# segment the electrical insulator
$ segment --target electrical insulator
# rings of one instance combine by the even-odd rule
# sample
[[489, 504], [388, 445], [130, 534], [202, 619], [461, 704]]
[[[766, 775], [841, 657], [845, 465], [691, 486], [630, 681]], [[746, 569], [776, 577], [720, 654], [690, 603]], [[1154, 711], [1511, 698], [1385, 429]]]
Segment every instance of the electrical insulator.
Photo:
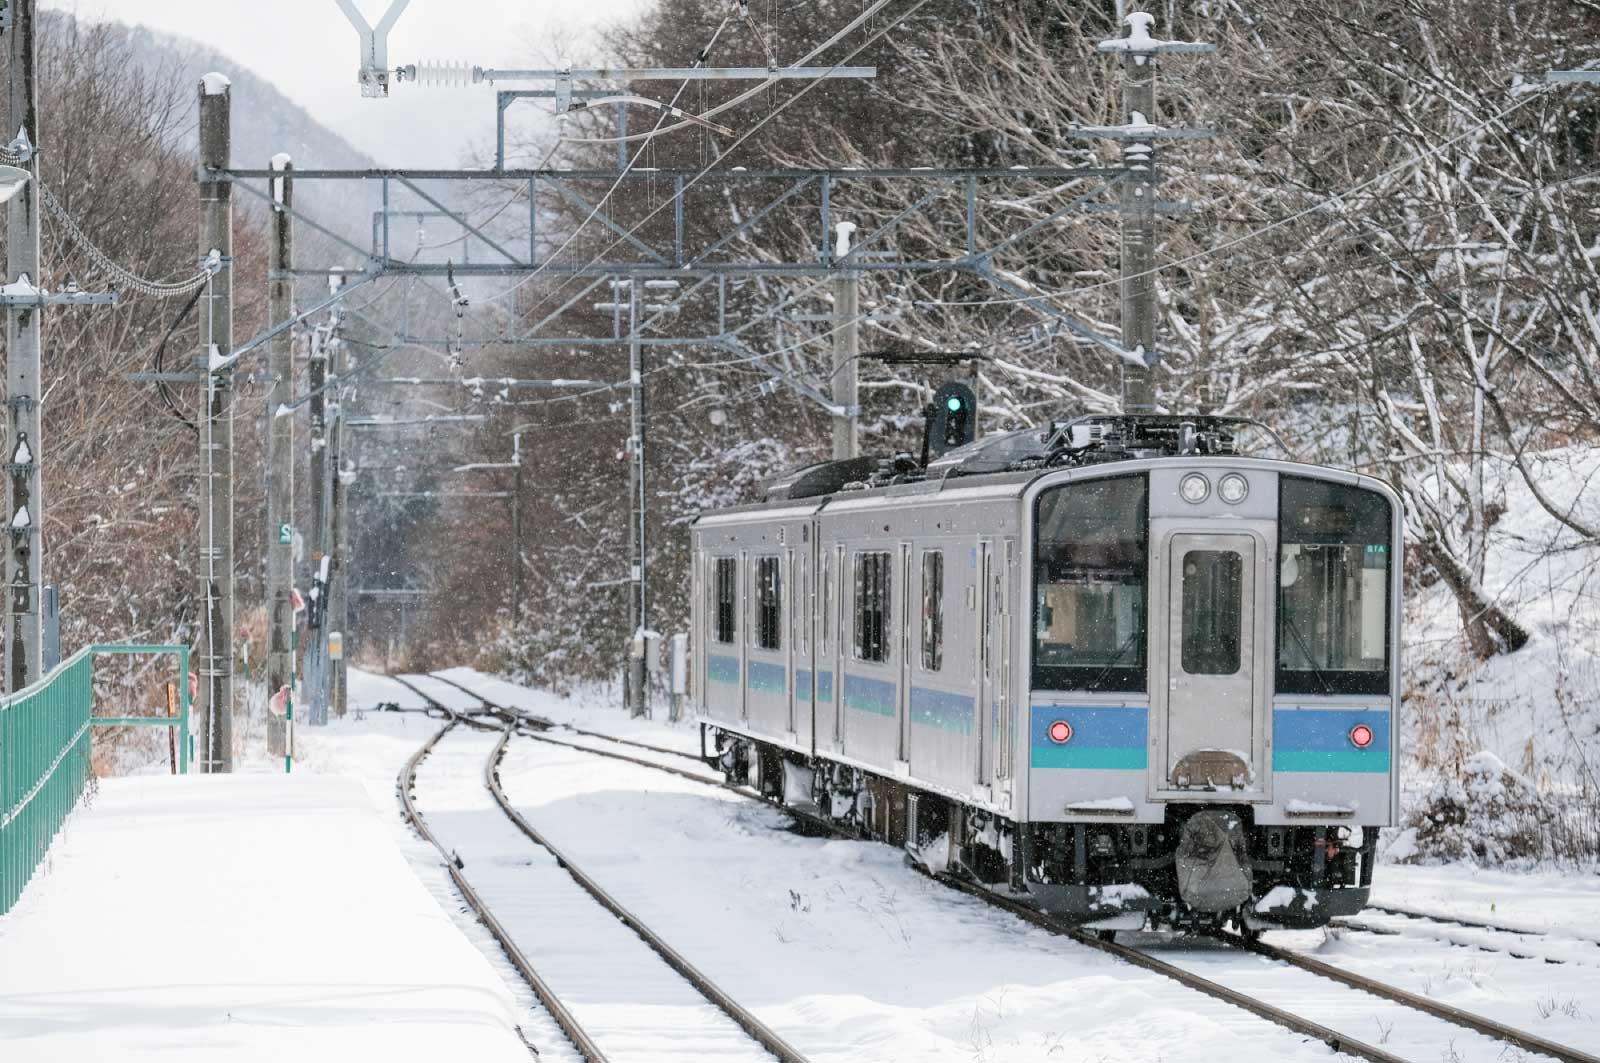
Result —
[[444, 87], [461, 87], [480, 83], [484, 80], [482, 68], [463, 62], [438, 61], [407, 65], [399, 69], [403, 79], [425, 86]]

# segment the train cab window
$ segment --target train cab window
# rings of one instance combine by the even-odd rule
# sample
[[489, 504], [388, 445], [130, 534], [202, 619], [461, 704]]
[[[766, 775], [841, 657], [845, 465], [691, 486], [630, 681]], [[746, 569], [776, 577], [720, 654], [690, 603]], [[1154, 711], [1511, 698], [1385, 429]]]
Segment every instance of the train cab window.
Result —
[[1035, 689], [1133, 692], [1146, 690], [1146, 613], [1148, 486], [1145, 475], [1080, 480], [1043, 491], [1038, 498], [1036, 512], [1033, 619], [1034, 626], [1033, 685]]
[[756, 612], [756, 645], [763, 650], [779, 650], [782, 644], [782, 583], [780, 558], [774, 556], [757, 558], [755, 564]]
[[854, 555], [854, 655], [859, 661], [884, 662], [889, 660], [892, 617], [891, 578], [891, 554], [887, 552], [862, 552]]
[[1376, 492], [1339, 483], [1285, 476], [1280, 481], [1280, 559], [1278, 575], [1277, 691], [1286, 694], [1381, 694], [1389, 692], [1389, 657], [1392, 519], [1389, 501]]
[[1240, 670], [1241, 647], [1243, 562], [1240, 553], [1227, 550], [1193, 550], [1185, 553], [1182, 560], [1181, 669], [1189, 675], [1233, 675]]
[[726, 644], [734, 642], [737, 634], [737, 561], [732, 558], [716, 558], [713, 580], [715, 641]]
[[935, 672], [942, 668], [942, 647], [944, 627], [944, 572], [942, 551], [929, 550], [922, 553], [922, 607], [921, 662], [923, 670]]

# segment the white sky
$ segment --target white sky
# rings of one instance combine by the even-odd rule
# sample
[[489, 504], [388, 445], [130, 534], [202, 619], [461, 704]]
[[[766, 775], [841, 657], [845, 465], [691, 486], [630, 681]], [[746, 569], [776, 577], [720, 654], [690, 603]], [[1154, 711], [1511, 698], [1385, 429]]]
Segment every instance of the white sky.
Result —
[[[359, 63], [358, 37], [333, 0], [40, 0], [41, 7], [73, 11], [83, 18], [119, 20], [198, 39], [278, 85], [281, 91], [359, 148], [388, 166], [456, 166], [472, 146], [492, 151], [494, 135], [494, 87], [450, 89], [395, 85], [388, 100], [363, 100], [355, 79]], [[648, 4], [646, 0], [412, 0], [389, 40], [389, 66], [446, 59], [488, 67], [583, 65], [597, 56], [586, 36], [598, 28]], [[376, 24], [390, 0], [355, 0], [370, 23]]]

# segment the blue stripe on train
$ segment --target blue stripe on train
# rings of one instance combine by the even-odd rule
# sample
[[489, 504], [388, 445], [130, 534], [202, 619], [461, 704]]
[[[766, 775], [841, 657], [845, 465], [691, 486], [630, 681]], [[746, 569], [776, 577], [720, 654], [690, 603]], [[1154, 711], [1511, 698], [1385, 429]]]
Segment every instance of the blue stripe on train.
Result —
[[831, 702], [833, 698], [833, 673], [829, 671], [818, 671], [814, 673], [809, 670], [801, 669], [796, 671], [795, 694], [797, 700], [804, 701], [813, 699], [813, 683], [815, 683], [815, 700], [819, 702]]
[[747, 664], [747, 682], [750, 690], [760, 693], [773, 694], [787, 694], [787, 668], [782, 665], [752, 660]]
[[708, 679], [713, 682], [738, 683], [740, 679], [740, 663], [737, 657], [722, 655], [709, 655], [707, 659], [707, 671]]
[[857, 711], [893, 718], [896, 714], [896, 688], [895, 683], [856, 675], [846, 672], [844, 679], [844, 705]]
[[913, 686], [911, 693], [912, 723], [921, 725], [937, 727], [964, 735], [972, 734], [975, 714], [975, 702], [971, 696]]
[[[1060, 768], [1102, 770], [1143, 770], [1147, 767], [1148, 711], [1146, 707], [1074, 706], [1035, 704], [1030, 707], [1029, 732], [1030, 766], [1037, 768]], [[1049, 736], [1050, 724], [1057, 720], [1065, 720], [1072, 727], [1072, 736], [1067, 743], [1054, 743]]]
[[[1371, 708], [1305, 709], [1273, 709], [1273, 770], [1286, 772], [1335, 772], [1388, 773], [1391, 761], [1391, 722], [1388, 707]], [[1359, 724], [1367, 725], [1373, 733], [1372, 743], [1366, 748], [1357, 748], [1350, 739], [1350, 731]]]

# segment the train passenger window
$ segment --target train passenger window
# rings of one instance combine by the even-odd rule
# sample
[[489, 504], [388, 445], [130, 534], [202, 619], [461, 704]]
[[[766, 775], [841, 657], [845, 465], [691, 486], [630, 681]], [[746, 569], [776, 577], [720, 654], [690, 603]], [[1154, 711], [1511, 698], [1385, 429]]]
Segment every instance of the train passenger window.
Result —
[[1280, 481], [1280, 557], [1278, 581], [1277, 690], [1281, 693], [1314, 694], [1381, 694], [1389, 692], [1389, 653], [1392, 534], [1390, 503], [1380, 494], [1360, 487], [1285, 475]]
[[1136, 692], [1146, 690], [1146, 603], [1148, 508], [1147, 478], [1141, 474], [1073, 482], [1042, 491], [1037, 501], [1033, 610], [1034, 643], [1032, 680], [1034, 689]]
[[872, 662], [889, 661], [892, 617], [891, 578], [891, 555], [887, 552], [862, 552], [854, 555], [855, 612], [854, 617], [854, 654], [857, 659]]
[[779, 650], [782, 643], [782, 583], [780, 559], [776, 557], [762, 557], [756, 559], [756, 645], [763, 650]]
[[1234, 551], [1192, 550], [1183, 555], [1181, 667], [1188, 675], [1234, 675], [1240, 668], [1241, 642], [1243, 562], [1240, 555]]
[[715, 562], [714, 585], [715, 617], [715, 641], [725, 644], [735, 642], [737, 623], [737, 561], [732, 558], [716, 558]]
[[939, 671], [942, 666], [942, 653], [944, 606], [944, 579], [942, 551], [929, 550], [922, 553], [922, 631], [921, 644], [922, 668], [927, 671]]

